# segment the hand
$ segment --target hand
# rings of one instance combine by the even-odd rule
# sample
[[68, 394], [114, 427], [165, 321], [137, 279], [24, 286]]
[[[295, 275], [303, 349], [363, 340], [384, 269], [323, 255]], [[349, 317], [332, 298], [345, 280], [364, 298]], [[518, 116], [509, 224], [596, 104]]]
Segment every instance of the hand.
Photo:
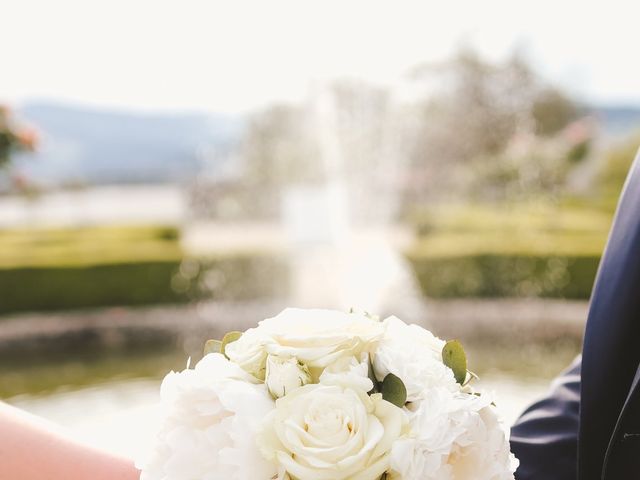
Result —
[[132, 461], [112, 455], [76, 442], [56, 431], [55, 427], [36, 417], [0, 402], [0, 479], [23, 480], [138, 480], [139, 474]]

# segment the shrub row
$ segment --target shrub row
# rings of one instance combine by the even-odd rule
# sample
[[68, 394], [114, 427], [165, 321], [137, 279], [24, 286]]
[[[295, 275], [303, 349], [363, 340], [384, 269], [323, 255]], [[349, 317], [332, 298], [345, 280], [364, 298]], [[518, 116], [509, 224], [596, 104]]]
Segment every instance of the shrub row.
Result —
[[454, 256], [430, 256], [419, 250], [407, 253], [407, 258], [414, 271], [420, 287], [424, 295], [431, 298], [536, 296], [575, 299], [589, 299], [600, 259], [598, 255], [573, 255], [477, 254]]
[[204, 298], [243, 300], [281, 294], [286, 288], [286, 270], [280, 261], [267, 255], [238, 254], [217, 259], [137, 261], [91, 265], [24, 267], [0, 268], [0, 314], [25, 311], [45, 311], [125, 305], [129, 306], [136, 305], [184, 302]]

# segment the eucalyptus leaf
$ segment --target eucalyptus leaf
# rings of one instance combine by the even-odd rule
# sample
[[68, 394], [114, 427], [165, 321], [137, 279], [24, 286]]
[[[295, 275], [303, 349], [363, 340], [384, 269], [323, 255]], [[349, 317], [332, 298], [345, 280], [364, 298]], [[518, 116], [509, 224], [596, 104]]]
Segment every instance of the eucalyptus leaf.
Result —
[[453, 371], [456, 382], [462, 385], [464, 384], [467, 376], [467, 360], [466, 355], [461, 343], [457, 340], [449, 340], [443, 348], [442, 355], [443, 363]]
[[380, 322], [380, 318], [379, 316], [366, 311], [364, 311], [363, 314], [366, 317], [371, 320], [376, 322]]
[[243, 333], [238, 331], [231, 331], [224, 335], [221, 344], [220, 352], [226, 356], [225, 350], [227, 345], [236, 341], [241, 337]]
[[[469, 394], [480, 397], [482, 396], [482, 394], [478, 392], [474, 392]], [[491, 404], [491, 406], [496, 407], [498, 406], [492, 401]]]
[[469, 384], [474, 380], [478, 380], [479, 378], [479, 376], [473, 372], [469, 370], [467, 370], [467, 376], [463, 385], [464, 386], [468, 385]]
[[204, 355], [206, 355], [210, 353], [219, 353], [221, 352], [222, 342], [218, 340], [212, 339], [206, 341], [204, 348]]
[[381, 386], [381, 391], [383, 399], [401, 408], [405, 405], [407, 398], [407, 393], [405, 385], [400, 378], [391, 373], [390, 373], [385, 376]]

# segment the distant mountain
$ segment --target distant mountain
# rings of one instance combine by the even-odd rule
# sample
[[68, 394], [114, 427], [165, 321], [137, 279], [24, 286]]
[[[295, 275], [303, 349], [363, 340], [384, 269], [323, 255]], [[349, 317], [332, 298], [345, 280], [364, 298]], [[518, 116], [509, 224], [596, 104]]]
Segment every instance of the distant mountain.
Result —
[[[184, 181], [204, 169], [209, 177], [223, 174], [233, 169], [233, 155], [230, 155], [242, 135], [244, 124], [244, 118], [229, 115], [196, 113], [147, 113], [103, 110], [60, 103], [33, 102], [25, 105], [17, 113], [40, 131], [43, 140], [37, 154], [19, 155], [16, 159], [18, 170], [37, 183], [41, 185], [139, 183], [170, 183]], [[640, 107], [622, 106], [597, 106], [590, 109], [599, 119], [605, 138], [616, 138], [640, 129]], [[8, 184], [0, 172], [0, 191]]]
[[112, 111], [50, 103], [29, 103], [16, 112], [40, 131], [42, 138], [41, 147], [35, 155], [21, 156], [16, 159], [19, 170], [32, 179], [45, 184], [77, 183], [96, 184], [123, 183], [160, 183], [181, 181], [196, 174], [205, 162], [221, 161], [239, 139], [243, 126], [241, 118], [224, 115], [151, 113], [141, 113], [122, 111]]
[[596, 106], [593, 110], [601, 125], [605, 136], [616, 137], [627, 135], [636, 131], [640, 131], [640, 107], [628, 106]]

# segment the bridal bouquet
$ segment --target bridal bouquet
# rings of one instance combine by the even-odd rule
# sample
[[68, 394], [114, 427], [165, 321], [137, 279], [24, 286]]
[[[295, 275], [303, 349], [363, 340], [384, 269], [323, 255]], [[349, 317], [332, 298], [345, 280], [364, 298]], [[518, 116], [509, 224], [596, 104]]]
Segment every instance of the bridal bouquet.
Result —
[[150, 456], [139, 464], [142, 480], [401, 480], [511, 480], [518, 462], [510, 452], [507, 435], [497, 415], [491, 397], [473, 390], [464, 352], [458, 341], [445, 342], [417, 325], [409, 325], [392, 316], [382, 321], [367, 314], [320, 310], [287, 309], [275, 317], [261, 321], [255, 329], [229, 333], [220, 341], [208, 340], [203, 359], [192, 369], [168, 373], [161, 386], [163, 417]]

